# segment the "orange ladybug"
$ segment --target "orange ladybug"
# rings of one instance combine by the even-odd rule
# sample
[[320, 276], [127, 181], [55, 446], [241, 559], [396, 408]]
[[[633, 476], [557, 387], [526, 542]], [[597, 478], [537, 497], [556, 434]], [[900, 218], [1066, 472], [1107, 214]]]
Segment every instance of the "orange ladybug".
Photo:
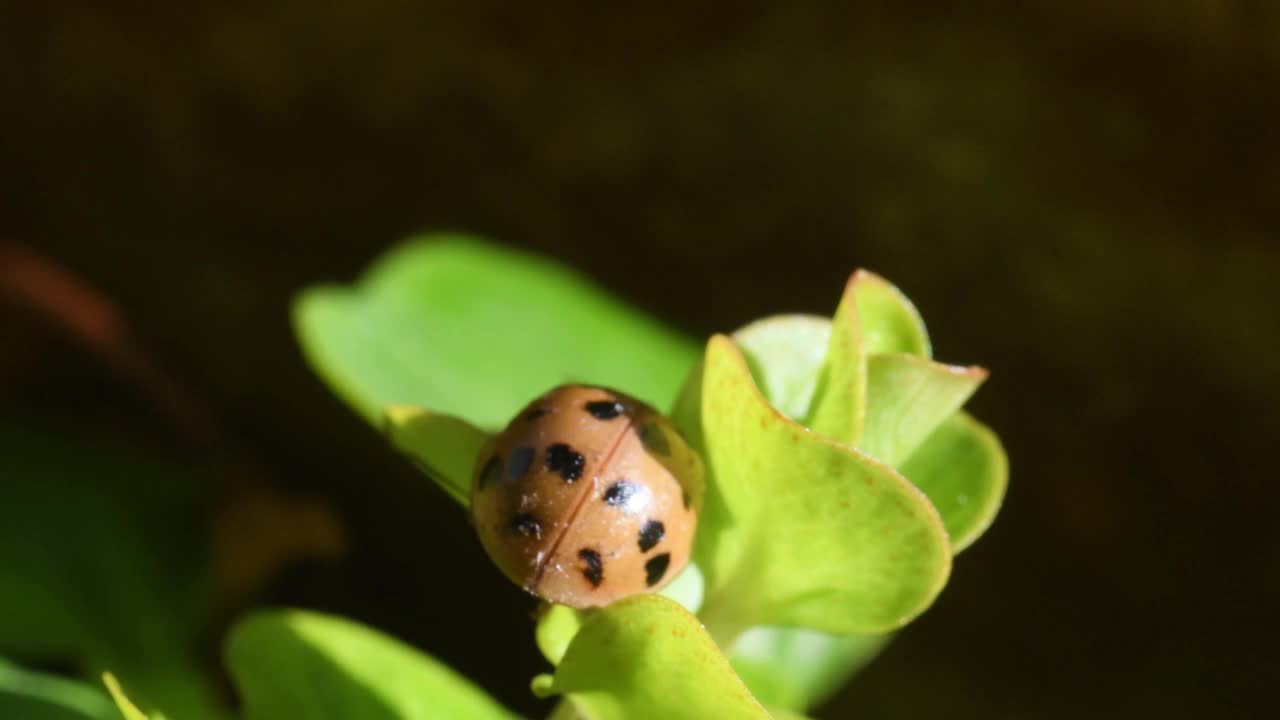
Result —
[[471, 511], [483, 547], [506, 576], [542, 599], [578, 608], [601, 606], [636, 593], [658, 590], [679, 574], [689, 560], [703, 493], [701, 460], [663, 415], [633, 398], [602, 387], [569, 385], [554, 389], [528, 405], [480, 452], [472, 485]]

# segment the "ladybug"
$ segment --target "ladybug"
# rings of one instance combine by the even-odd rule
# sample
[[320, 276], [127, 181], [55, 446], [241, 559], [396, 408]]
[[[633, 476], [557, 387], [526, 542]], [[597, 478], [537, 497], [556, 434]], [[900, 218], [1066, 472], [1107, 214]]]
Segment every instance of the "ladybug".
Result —
[[482, 546], [507, 577], [544, 600], [579, 608], [602, 606], [629, 595], [658, 590], [680, 573], [689, 559], [703, 492], [701, 460], [664, 416], [636, 399], [603, 387], [568, 385], [555, 388], [529, 404], [480, 452], [472, 484], [471, 512]]

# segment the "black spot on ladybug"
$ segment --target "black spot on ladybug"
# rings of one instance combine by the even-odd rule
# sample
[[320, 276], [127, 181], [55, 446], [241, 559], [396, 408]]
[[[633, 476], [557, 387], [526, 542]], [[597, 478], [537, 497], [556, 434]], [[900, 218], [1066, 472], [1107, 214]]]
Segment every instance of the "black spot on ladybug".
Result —
[[481, 488], [487, 487], [495, 483], [501, 474], [502, 466], [501, 456], [495, 455], [486, 462], [481, 471], [479, 478], [479, 484]]
[[561, 475], [565, 481], [571, 483], [577, 480], [582, 475], [585, 463], [583, 455], [573, 450], [566, 443], [557, 443], [547, 447], [545, 466], [549, 469]]
[[534, 447], [524, 446], [514, 449], [508, 459], [506, 467], [506, 475], [508, 480], [513, 480], [521, 477], [525, 475], [532, 463], [535, 453]]
[[510, 529], [512, 533], [534, 540], [540, 539], [542, 534], [542, 525], [536, 516], [530, 513], [524, 512], [515, 514], [510, 525]]
[[601, 557], [597, 551], [589, 548], [581, 548], [578, 554], [579, 558], [583, 560], [585, 567], [581, 570], [584, 577], [591, 583], [593, 587], [599, 587], [603, 579], [603, 566]]
[[665, 535], [665, 529], [663, 523], [655, 520], [648, 520], [645, 524], [640, 532], [638, 542], [639, 547], [642, 552], [647, 552], [657, 545]]
[[662, 580], [670, 564], [670, 553], [663, 553], [652, 558], [645, 563], [646, 577], [646, 583], [648, 587], [652, 587]]
[[546, 414], [547, 410], [544, 408], [537, 408], [527, 412], [524, 416], [524, 420], [529, 421], [534, 421]]
[[611, 506], [627, 508], [628, 503], [640, 492], [640, 487], [633, 483], [622, 480], [611, 485], [605, 492], [603, 497], [605, 502]]
[[670, 454], [670, 444], [665, 432], [657, 423], [647, 423], [639, 428], [638, 433], [642, 443], [648, 450], [656, 454], [667, 456]]
[[615, 400], [604, 400], [600, 401], [593, 401], [586, 403], [585, 408], [594, 418], [601, 420], [610, 420], [615, 418], [624, 412], [626, 408], [623, 403]]

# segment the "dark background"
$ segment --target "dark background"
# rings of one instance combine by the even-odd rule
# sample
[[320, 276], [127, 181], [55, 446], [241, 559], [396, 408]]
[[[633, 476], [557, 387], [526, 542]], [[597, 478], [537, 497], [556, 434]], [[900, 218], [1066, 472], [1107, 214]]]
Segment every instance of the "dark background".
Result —
[[[1000, 432], [1011, 456], [1011, 491], [993, 530], [959, 559], [948, 590], [874, 665], [816, 714], [825, 717], [1150, 717], [1261, 716], [1277, 675], [1275, 489], [1280, 288], [1280, 7], [1265, 0], [1180, 3], [976, 3], [960, 14], [939, 3], [647, 5], [634, 11], [603, 5], [288, 2], [133, 8], [116, 3], [0, 2], [0, 228], [11, 287], [0, 307], [0, 413], [12, 422], [128, 447], [215, 474], [213, 525], [255, 487], [316, 504], [310, 521], [272, 505], [267, 526], [322, 525], [341, 542], [282, 542], [278, 562], [221, 572], [221, 611], [201, 642], [213, 668], [224, 619], [250, 603], [292, 603], [344, 612], [398, 634], [457, 666], [512, 707], [537, 715], [526, 682], [541, 669], [527, 622], [531, 604], [486, 564], [461, 515], [334, 398], [302, 361], [287, 320], [291, 294], [316, 281], [348, 281], [393, 242], [420, 230], [459, 228], [562, 258], [619, 295], [698, 337], [779, 311], [831, 312], [847, 274], [862, 265], [889, 277], [914, 299], [929, 322], [938, 358], [993, 369], [970, 408]], [[49, 262], [100, 293], [36, 309], [53, 281], [28, 282]], [[113, 309], [128, 327], [92, 332], [94, 303]]]

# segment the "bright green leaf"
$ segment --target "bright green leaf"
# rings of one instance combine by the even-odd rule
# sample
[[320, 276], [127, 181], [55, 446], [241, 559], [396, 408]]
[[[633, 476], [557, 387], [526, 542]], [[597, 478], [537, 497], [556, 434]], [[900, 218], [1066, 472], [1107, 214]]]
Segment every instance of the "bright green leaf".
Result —
[[[872, 660], [894, 635], [839, 636], [798, 628], [752, 627], [733, 647], [729, 658], [748, 687], [765, 705], [805, 710], [822, 701]], [[958, 553], [979, 537], [996, 515], [1007, 482], [1007, 466], [1003, 450], [995, 434], [962, 411], [945, 420], [902, 467], [902, 473], [928, 495], [938, 509], [951, 539], [953, 553]]]
[[574, 637], [581, 628], [585, 619], [585, 612], [560, 604], [550, 604], [540, 614], [535, 629], [535, 641], [544, 657], [555, 666], [559, 664]]
[[831, 321], [824, 317], [797, 314], [775, 316], [756, 321], [734, 332], [731, 338], [740, 346], [758, 386], [774, 407], [793, 419], [803, 421], [808, 417], [821, 370], [831, 341]]
[[[913, 473], [930, 477], [919, 485], [934, 500], [942, 496], [932, 490], [934, 468], [953, 468], [945, 456], [954, 449], [941, 429], [930, 436], [939, 423], [952, 414], [979, 382], [982, 371], [949, 367], [929, 362], [930, 348], [923, 321], [909, 300], [884, 279], [861, 270], [850, 279], [837, 311], [833, 333], [832, 321], [807, 315], [777, 316], [750, 324], [734, 334], [764, 395], [776, 408], [830, 436], [852, 442], [860, 434], [860, 448], [895, 466], [925, 439], [939, 447], [938, 458], [921, 447], [918, 453], [930, 458], [930, 466]], [[837, 636], [803, 628], [753, 627], [739, 640], [730, 653], [731, 660], [753, 692], [769, 707], [807, 708], [818, 702], [876, 655], [892, 635]], [[951, 483], [969, 482], [963, 488], [950, 486], [951, 494], [974, 504], [939, 501], [938, 509], [954, 541], [966, 541], [962, 526], [974, 522], [964, 516], [982, 496], [984, 472], [965, 472], [964, 465], [983, 464], [976, 461], [957, 465], [945, 476]], [[867, 364], [865, 429], [857, 414], [863, 412], [860, 376], [832, 383], [832, 369], [858, 376], [861, 361]], [[815, 388], [826, 405], [823, 413], [813, 409]]]
[[[885, 353], [905, 353], [928, 357], [931, 350], [923, 321], [910, 301], [894, 286], [875, 274], [860, 269], [850, 277], [833, 318], [824, 361], [819, 369], [809, 412], [803, 422], [813, 430], [841, 442], [857, 445], [869, 421], [866, 416], [868, 387], [867, 366], [870, 357]], [[818, 327], [801, 328], [795, 323], [789, 329], [776, 328], [774, 334], [781, 337], [794, 336], [794, 340], [775, 339], [775, 345], [797, 345], [801, 341], [813, 342], [819, 335]], [[794, 384], [802, 381], [794, 375], [798, 369], [792, 360], [764, 369], [765, 376], [784, 372], [791, 374]], [[773, 386], [763, 388], [767, 397], [774, 403]], [[776, 354], [767, 359], [777, 361], [782, 358]], [[795, 353], [805, 352], [796, 346]]]
[[760, 394], [741, 353], [726, 336], [714, 336], [708, 344], [704, 363], [684, 392], [673, 418], [695, 447], [702, 448], [708, 471], [708, 492], [694, 555], [706, 579], [706, 598], [701, 616], [722, 641], [754, 625], [802, 626], [837, 633], [876, 633], [899, 627], [924, 610], [944, 585], [950, 566], [950, 552], [941, 520], [922, 493], [887, 466], [807, 429], [775, 411]]
[[852, 295], [858, 311], [865, 351], [869, 355], [881, 353], [907, 353], [927, 358], [931, 357], [930, 343], [923, 320], [914, 305], [901, 291], [882, 277], [864, 270], [858, 270], [852, 277], [846, 290], [846, 297]]
[[856, 301], [858, 294], [854, 291], [860, 280], [860, 273], [855, 273], [850, 279], [831, 323], [831, 331], [824, 362], [820, 369], [810, 413], [803, 423], [814, 431], [834, 440], [853, 445], [861, 435], [865, 420], [866, 388], [866, 363], [867, 351], [864, 340], [863, 323]]
[[117, 720], [118, 716], [109, 699], [99, 690], [76, 680], [27, 670], [0, 660], [0, 718], [19, 720]]
[[947, 366], [913, 355], [893, 353], [872, 355], [867, 361], [868, 379], [866, 424], [858, 445], [859, 449], [895, 468], [930, 435], [944, 419], [955, 413], [987, 377], [987, 372], [980, 368]]
[[305, 353], [317, 372], [372, 424], [380, 423], [388, 406], [406, 403], [464, 419], [486, 430], [500, 429], [528, 401], [560, 383], [583, 382], [616, 387], [660, 407], [669, 407], [690, 367], [697, 361], [697, 346], [614, 298], [578, 274], [548, 260], [463, 237], [436, 234], [411, 241], [378, 261], [354, 287], [318, 287], [305, 291], [294, 304], [295, 325]]
[[728, 720], [764, 720], [770, 717], [763, 707], [753, 698], [697, 619], [670, 599], [655, 595], [634, 595], [589, 615], [553, 675], [539, 675], [533, 682], [534, 692], [540, 696], [566, 694], [594, 720], [628, 720], [636, 718], [662, 718], [666, 720], [702, 720], [709, 718]]
[[[544, 656], [554, 665], [559, 663], [572, 639], [580, 629], [589, 611], [582, 611], [558, 604], [551, 604], [539, 616], [535, 632], [536, 641]], [[676, 602], [692, 613], [696, 613], [702, 602], [704, 581], [696, 563], [691, 562], [680, 575], [658, 594]]]
[[988, 428], [967, 414], [960, 411], [943, 423], [902, 465], [903, 474], [926, 493], [939, 510], [951, 539], [954, 552], [959, 552], [977, 539], [991, 523], [999, 509], [1006, 489], [1008, 472], [1006, 455], [997, 436]]
[[362, 625], [333, 616], [299, 611], [273, 611], [254, 614], [234, 626], [227, 645], [227, 662], [243, 699], [246, 720], [277, 720], [281, 718], [306, 718], [313, 720], [433, 720], [446, 717], [455, 720], [514, 719], [514, 715], [450, 668], [394, 639]]
[[469, 506], [471, 474], [480, 451], [490, 436], [461, 419], [411, 406], [395, 405], [386, 410], [386, 431], [393, 446], [403, 453], [450, 496], [464, 506]]
[[821, 702], [841, 687], [851, 674], [873, 659], [892, 636], [887, 635], [838, 636], [802, 628], [753, 627], [737, 639], [729, 654], [732, 665], [757, 698], [767, 706], [797, 710], [807, 709]]

